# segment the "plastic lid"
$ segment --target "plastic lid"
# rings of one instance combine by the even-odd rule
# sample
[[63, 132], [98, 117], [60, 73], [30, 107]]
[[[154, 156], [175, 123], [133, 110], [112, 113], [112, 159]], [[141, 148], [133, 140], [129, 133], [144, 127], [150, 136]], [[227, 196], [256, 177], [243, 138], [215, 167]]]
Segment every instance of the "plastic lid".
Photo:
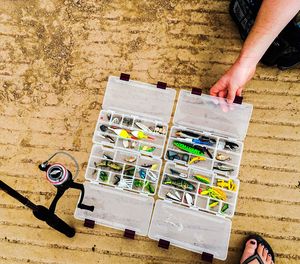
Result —
[[231, 228], [231, 221], [228, 219], [208, 214], [208, 213], [185, 208], [185, 207], [161, 200], [157, 200], [155, 206], [151, 224], [149, 231], [149, 238], [156, 240], [163, 239], [170, 242], [170, 244], [192, 251], [199, 253], [205, 252], [213, 255], [215, 259], [225, 260], [227, 256], [230, 236]]
[[[241, 140], [245, 138], [252, 112], [253, 106], [245, 103], [241, 104], [232, 104], [231, 109], [229, 109], [228, 105], [224, 99], [202, 94], [201, 96], [192, 94], [190, 91], [185, 90], [181, 90], [179, 96], [173, 123], [189, 128], [193, 128], [199, 130], [203, 130], [225, 136]], [[225, 106], [228, 110], [227, 112], [222, 109], [221, 105]]]
[[75, 218], [82, 220], [87, 219], [95, 221], [98, 224], [122, 230], [128, 229], [132, 230], [141, 235], [147, 235], [151, 218], [154, 201], [152, 197], [145, 196], [124, 191], [104, 186], [92, 184], [93, 183], [84, 183], [85, 191], [85, 195], [83, 203], [87, 205], [94, 205], [95, 207], [93, 212], [77, 208], [76, 209], [74, 214]]
[[110, 76], [107, 85], [103, 102], [103, 109], [110, 110], [121, 111], [125, 113], [133, 114], [142, 116], [150, 118], [154, 120], [159, 120], [168, 123], [170, 120], [176, 92], [174, 89], [167, 88], [165, 89], [159, 89], [154, 85], [149, 84], [136, 81], [124, 81], [117, 77]]

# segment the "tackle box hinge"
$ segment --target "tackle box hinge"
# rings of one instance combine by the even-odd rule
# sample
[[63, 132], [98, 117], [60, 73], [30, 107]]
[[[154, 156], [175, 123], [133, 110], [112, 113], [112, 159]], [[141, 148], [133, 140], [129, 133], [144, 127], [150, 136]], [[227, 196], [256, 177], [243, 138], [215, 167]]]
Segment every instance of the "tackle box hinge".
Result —
[[167, 83], [158, 81], [157, 84], [157, 88], [162, 89], [166, 89], [167, 85]]
[[158, 246], [159, 247], [166, 249], [169, 249], [170, 241], [165, 240], [161, 239], [159, 239]]
[[208, 262], [208, 263], [212, 263], [213, 261], [213, 255], [209, 253], [203, 252], [201, 258], [202, 260]]
[[243, 98], [242, 96], [235, 96], [235, 98], [233, 102], [234, 103], [238, 104], [242, 104]]
[[198, 88], [192, 88], [191, 94], [197, 95], [201, 96], [202, 94], [202, 89]]
[[95, 221], [94, 220], [86, 219], [84, 221], [84, 226], [88, 228], [92, 228], [93, 229], [95, 225]]
[[122, 73], [121, 72], [120, 79], [120, 80], [127, 81], [129, 81], [130, 77], [130, 74]]
[[124, 233], [124, 237], [131, 239], [134, 239], [135, 235], [135, 231], [129, 229], [125, 229]]

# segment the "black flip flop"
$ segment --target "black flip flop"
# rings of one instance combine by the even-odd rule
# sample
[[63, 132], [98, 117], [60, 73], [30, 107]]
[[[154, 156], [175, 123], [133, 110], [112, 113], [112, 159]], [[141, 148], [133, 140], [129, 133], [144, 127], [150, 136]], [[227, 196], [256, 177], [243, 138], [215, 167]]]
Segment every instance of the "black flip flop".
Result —
[[[257, 244], [257, 248], [260, 243], [261, 244], [268, 250], [268, 254], [270, 254], [274, 263], [275, 263], [275, 256], [273, 251], [271, 247], [267, 241], [260, 236], [255, 234], [248, 236], [245, 242], [244, 246], [244, 250], [245, 250], [246, 244], [249, 240], [253, 239], [256, 240]], [[255, 250], [255, 254], [246, 259], [242, 264], [249, 264], [251, 261], [256, 260], [261, 264], [264, 264], [263, 260], [261, 258], [257, 252], [257, 249]]]

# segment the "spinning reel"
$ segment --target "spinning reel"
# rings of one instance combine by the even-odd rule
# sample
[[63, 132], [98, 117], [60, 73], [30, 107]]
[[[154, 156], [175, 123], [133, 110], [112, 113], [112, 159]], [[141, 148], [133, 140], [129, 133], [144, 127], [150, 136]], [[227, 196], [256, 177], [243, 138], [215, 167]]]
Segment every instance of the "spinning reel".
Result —
[[[71, 227], [61, 219], [55, 214], [55, 209], [58, 201], [69, 188], [79, 189], [81, 192], [80, 198], [77, 207], [81, 209], [92, 211], [94, 210], [94, 206], [90, 206], [83, 204], [84, 192], [84, 188], [83, 184], [75, 183], [73, 180], [78, 176], [79, 170], [79, 166], [77, 162], [74, 157], [69, 154], [65, 152], [56, 152], [47, 160], [39, 165], [39, 169], [46, 172], [46, 176], [47, 180], [51, 183], [57, 188], [57, 192], [49, 208], [49, 209], [41, 205], [37, 205], [33, 203], [25, 197], [4, 183], [5, 182], [0, 181], [0, 189], [2, 189], [8, 194], [16, 199], [26, 206], [30, 208], [33, 212], [34, 216], [40, 220], [44, 221], [53, 228], [69, 237], [73, 237], [75, 234], [75, 229]], [[71, 172], [67, 169], [62, 164], [58, 163], [49, 164], [49, 162], [52, 158], [58, 154], [62, 154], [67, 156], [73, 160], [76, 166], [76, 173], [74, 179]]]

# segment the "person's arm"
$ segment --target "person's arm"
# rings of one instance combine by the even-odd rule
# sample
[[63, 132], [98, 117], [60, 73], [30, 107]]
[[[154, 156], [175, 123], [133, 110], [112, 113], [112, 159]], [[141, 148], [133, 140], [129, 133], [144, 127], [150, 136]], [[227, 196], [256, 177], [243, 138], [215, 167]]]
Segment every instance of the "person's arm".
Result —
[[227, 98], [228, 103], [232, 103], [236, 95], [240, 96], [245, 84], [252, 78], [255, 72], [257, 63], [258, 63], [270, 45], [283, 29], [300, 10], [300, 0], [263, 0], [255, 22], [244, 44], [239, 56], [233, 65], [210, 90], [210, 95]]

